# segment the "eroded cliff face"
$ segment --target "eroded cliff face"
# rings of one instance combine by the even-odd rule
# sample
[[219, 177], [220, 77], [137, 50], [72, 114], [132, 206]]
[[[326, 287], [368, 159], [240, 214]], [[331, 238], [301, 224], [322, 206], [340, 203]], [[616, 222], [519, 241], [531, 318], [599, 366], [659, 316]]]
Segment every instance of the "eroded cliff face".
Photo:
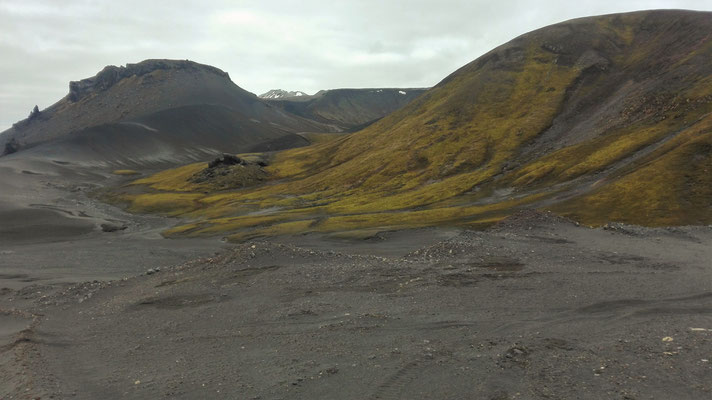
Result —
[[159, 70], [180, 70], [196, 72], [201, 71], [209, 72], [229, 80], [229, 74], [217, 68], [211, 66], [199, 64], [188, 60], [169, 60], [151, 59], [133, 64], [126, 64], [126, 66], [107, 66], [93, 77], [88, 78], [78, 81], [71, 81], [69, 84], [69, 92], [68, 99], [74, 103], [89, 95], [107, 90], [123, 79], [135, 76], [141, 77]]
[[108, 66], [91, 78], [70, 82], [68, 95], [49, 107], [32, 113], [31, 117], [19, 122], [0, 135], [0, 153], [9, 154], [33, 149], [44, 157], [50, 156], [72, 162], [93, 162], [98, 159], [102, 162], [146, 162], [150, 160], [171, 163], [188, 162], [226, 152], [246, 152], [269, 145], [274, 150], [303, 145], [309, 143], [295, 132], [322, 132], [331, 128], [325, 125], [284, 112], [263, 102], [253, 94], [244, 90], [231, 81], [227, 73], [217, 68], [185, 60], [148, 60], [120, 67]]
[[93, 77], [70, 82], [68, 95], [49, 107], [40, 111], [36, 106], [29, 117], [16, 123], [9, 129], [0, 134], [0, 148], [4, 148], [2, 155], [9, 154], [45, 141], [62, 137], [72, 132], [107, 123], [113, 123], [170, 108], [196, 104], [221, 104], [238, 108], [254, 101], [255, 96], [241, 89], [231, 81], [227, 73], [217, 68], [187, 60], [150, 59], [141, 62], [124, 66], [107, 66]]

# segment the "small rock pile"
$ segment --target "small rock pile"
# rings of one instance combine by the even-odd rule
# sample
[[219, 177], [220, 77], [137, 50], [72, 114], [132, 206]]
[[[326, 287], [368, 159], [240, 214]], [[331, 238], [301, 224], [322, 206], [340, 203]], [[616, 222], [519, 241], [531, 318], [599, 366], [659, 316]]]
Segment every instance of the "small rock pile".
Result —
[[208, 184], [219, 190], [249, 187], [267, 180], [268, 173], [262, 168], [267, 165], [263, 160], [251, 161], [233, 155], [223, 154], [223, 155], [209, 162], [207, 168], [193, 175], [189, 180], [194, 183], [203, 184]]

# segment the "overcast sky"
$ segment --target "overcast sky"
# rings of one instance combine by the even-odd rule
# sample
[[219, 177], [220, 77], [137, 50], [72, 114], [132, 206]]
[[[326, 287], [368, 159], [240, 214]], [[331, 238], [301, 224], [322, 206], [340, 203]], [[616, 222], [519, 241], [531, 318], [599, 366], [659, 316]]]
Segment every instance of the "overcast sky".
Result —
[[498, 45], [533, 29], [577, 17], [654, 8], [680, 8], [712, 11], [712, 0], [452, 0], [423, 0], [231, 1], [158, 1], [0, 0], [0, 132], [27, 115], [36, 103], [42, 110], [66, 95], [69, 81], [91, 77], [108, 64], [122, 65], [150, 58], [188, 59], [218, 67], [228, 72], [236, 84], [256, 94], [275, 88], [304, 91], [311, 94], [321, 89], [348, 87], [430, 87], [456, 69]]

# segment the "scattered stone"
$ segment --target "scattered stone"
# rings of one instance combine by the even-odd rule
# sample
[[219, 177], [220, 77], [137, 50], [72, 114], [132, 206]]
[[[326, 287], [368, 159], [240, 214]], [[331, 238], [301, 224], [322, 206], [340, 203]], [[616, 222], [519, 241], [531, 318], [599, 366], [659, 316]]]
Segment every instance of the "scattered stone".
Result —
[[103, 232], [107, 232], [108, 233], [126, 230], [129, 227], [126, 225], [122, 225], [124, 224], [118, 225], [119, 224], [104, 223], [106, 224], [101, 224], [100, 226]]
[[661, 341], [666, 342], [671, 342], [675, 340], [672, 337], [668, 336], [661, 339], [663, 340]]

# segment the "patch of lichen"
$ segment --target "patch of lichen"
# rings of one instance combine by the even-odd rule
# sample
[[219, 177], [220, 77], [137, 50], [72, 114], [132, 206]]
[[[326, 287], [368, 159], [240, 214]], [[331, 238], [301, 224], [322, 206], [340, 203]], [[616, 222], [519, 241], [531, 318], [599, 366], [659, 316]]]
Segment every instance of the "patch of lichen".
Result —
[[311, 145], [320, 144], [332, 141], [340, 138], [346, 134], [342, 133], [333, 133], [311, 132], [307, 132], [303, 133], [300, 133], [301, 136], [308, 140]]
[[[441, 225], [479, 226], [497, 220], [519, 208], [555, 203], [557, 198], [573, 198], [553, 208], [593, 224], [615, 219], [643, 224], [674, 224], [696, 220], [704, 221], [709, 207], [708, 176], [694, 171], [707, 168], [702, 127], [712, 102], [709, 77], [688, 77], [678, 74], [656, 87], [658, 68], [699, 63], [711, 52], [708, 45], [693, 48], [691, 57], [683, 51], [650, 67], [660, 50], [658, 42], [665, 39], [660, 32], [651, 34], [640, 27], [642, 14], [600, 18], [590, 44], [595, 53], [614, 48], [606, 57], [610, 64], [581, 66], [564, 51], [550, 46], [545, 50], [539, 39], [519, 42], [503, 51], [467, 66], [403, 108], [359, 132], [276, 154], [267, 168], [271, 181], [253, 188], [222, 191], [186, 182], [197, 170], [195, 165], [169, 171], [136, 182], [158, 192], [136, 195], [128, 200], [142, 202], [131, 209], [170, 208], [161, 196], [182, 193], [196, 196], [178, 201], [179, 214], [196, 221], [170, 230], [168, 235], [210, 235], [234, 232], [233, 239], [298, 232], [356, 232]], [[594, 107], [607, 118], [592, 118], [571, 129], [595, 130], [571, 135], [569, 145], [553, 151], [536, 146], [561, 146], [542, 139], [569, 104]], [[665, 192], [666, 181], [673, 188], [676, 194]], [[697, 215], [688, 206], [703, 210]], [[699, 160], [689, 165], [688, 158]], [[257, 215], [266, 209], [274, 212]], [[613, 83], [600, 90], [611, 79]]]
[[693, 98], [691, 103], [678, 99], [683, 105], [665, 113], [654, 113], [636, 123], [620, 126], [616, 129], [612, 129], [605, 134], [579, 144], [568, 146], [553, 152], [509, 173], [502, 181], [510, 183], [516, 187], [526, 187], [559, 184], [570, 181], [581, 176], [590, 175], [615, 167], [618, 163], [632, 158], [642, 150], [653, 147], [673, 136], [695, 125], [712, 111], [712, 103], [700, 102], [701, 98]]
[[281, 223], [258, 229], [240, 231], [229, 236], [228, 239], [233, 242], [240, 242], [258, 237], [287, 235], [309, 233], [314, 223], [314, 220], [298, 220]]
[[[380, 121], [362, 132], [324, 145], [287, 151], [276, 156], [270, 169], [275, 176], [292, 180], [251, 192], [249, 196], [265, 198], [288, 194], [298, 196], [308, 204], [316, 205], [303, 196], [321, 193], [316, 203], [328, 202], [327, 209], [331, 212], [360, 212], [404, 209], [428, 205], [463, 193], [500, 172], [502, 164], [518, 153], [520, 147], [550, 125], [563, 100], [565, 92], [581, 71], [556, 64], [554, 55], [533, 46], [527, 50], [527, 58], [522, 69], [484, 70], [478, 73], [452, 79], [447, 85], [433, 89], [420, 101]], [[389, 126], [388, 135], [381, 132]], [[465, 94], [452, 97], [452, 92]]]
[[133, 184], [138, 185], [145, 185], [156, 190], [176, 192], [194, 192], [201, 191], [206, 186], [191, 182], [190, 178], [197, 173], [206, 168], [207, 163], [195, 163], [184, 166], [159, 172], [151, 176], [134, 181]]
[[[293, 221], [279, 222], [267, 225], [264, 219], [259, 225], [246, 219], [237, 218], [231, 220], [231, 226], [216, 224], [214, 232], [224, 232], [237, 231], [237, 233], [228, 237], [233, 241], [240, 241], [258, 237], [312, 232], [345, 234], [351, 232], [358, 236], [366, 232], [372, 233], [380, 231], [398, 229], [417, 228], [442, 225], [461, 226], [485, 226], [500, 220], [510, 214], [517, 205], [524, 204], [535, 199], [526, 199], [485, 206], [454, 207], [396, 212], [388, 212], [342, 215], [337, 214], [318, 218], [304, 218]], [[275, 216], [273, 221], [284, 221], [283, 217]], [[311, 210], [299, 210], [306, 213]]]
[[635, 26], [640, 17], [632, 14], [623, 14], [599, 18], [596, 22], [599, 28], [599, 29], [613, 33], [610, 37], [618, 39], [627, 46], [629, 46], [633, 43], [635, 36]]
[[194, 210], [199, 207], [198, 201], [202, 196], [201, 194], [187, 193], [175, 193], [165, 192], [163, 193], [151, 193], [125, 196], [122, 200], [129, 202], [129, 211], [137, 213], [154, 213], [171, 216], [182, 215]]
[[522, 167], [509, 174], [505, 180], [510, 181], [512, 185], [520, 187], [538, 184], [550, 184], [559, 183], [602, 170], [623, 159], [641, 149], [661, 139], [668, 134], [673, 127], [674, 122], [670, 124], [665, 123], [645, 126], [637, 125], [579, 144], [565, 147]]
[[112, 173], [115, 175], [129, 176], [136, 175], [140, 175], [140, 173], [134, 170], [126, 169], [117, 169], [119, 170], [114, 170]]
[[662, 146], [656, 151], [639, 161], [637, 166], [629, 168], [627, 173], [609, 182], [602, 182], [593, 192], [554, 206], [553, 210], [591, 225], [600, 225], [613, 221], [652, 226], [661, 226], [712, 223], [712, 149], [712, 117], [708, 117], [698, 125], [682, 133]]

